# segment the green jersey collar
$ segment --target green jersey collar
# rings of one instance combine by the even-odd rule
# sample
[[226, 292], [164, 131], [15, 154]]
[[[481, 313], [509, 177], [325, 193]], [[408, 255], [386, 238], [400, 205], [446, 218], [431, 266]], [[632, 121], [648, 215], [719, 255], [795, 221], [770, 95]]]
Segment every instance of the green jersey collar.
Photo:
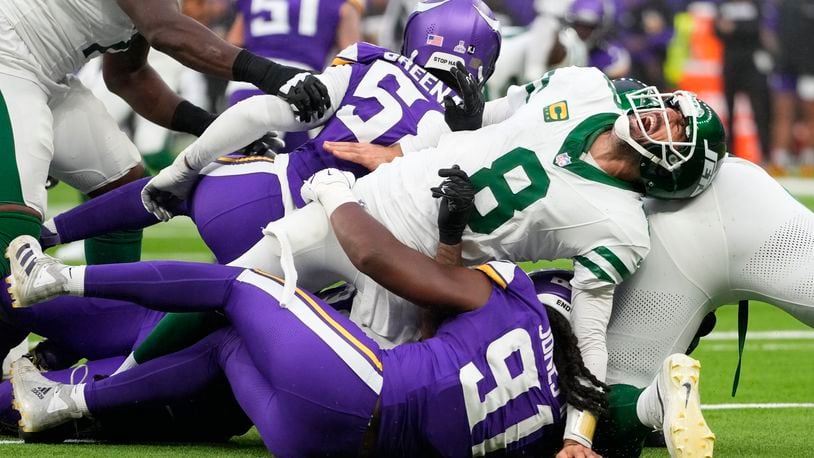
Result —
[[589, 117], [581, 122], [569, 133], [554, 160], [554, 164], [586, 179], [630, 191], [642, 192], [638, 184], [625, 181], [609, 175], [602, 170], [587, 163], [580, 159], [583, 153], [587, 151], [600, 134], [612, 128], [614, 123], [620, 114], [612, 113], [601, 113]]

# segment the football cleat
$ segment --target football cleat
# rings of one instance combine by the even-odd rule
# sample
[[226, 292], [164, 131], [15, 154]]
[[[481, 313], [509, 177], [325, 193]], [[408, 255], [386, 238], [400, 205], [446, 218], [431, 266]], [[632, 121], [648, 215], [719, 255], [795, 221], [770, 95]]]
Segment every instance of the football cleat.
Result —
[[712, 457], [715, 436], [708, 426], [701, 411], [699, 391], [700, 362], [688, 356], [681, 354], [674, 354], [667, 358], [663, 364], [657, 379], [658, 392], [663, 414], [663, 434], [671, 457], [691, 458], [701, 458]]
[[83, 416], [70, 394], [70, 389], [77, 389], [76, 385], [66, 385], [52, 381], [42, 376], [38, 370], [29, 359], [23, 357], [13, 363], [11, 368], [12, 376], [11, 380], [13, 389], [13, 407], [19, 411], [21, 417], [19, 425], [23, 433], [31, 433], [44, 431], [56, 427], [69, 421]]
[[11, 273], [6, 279], [9, 286], [8, 291], [12, 300], [12, 306], [18, 308], [27, 307], [68, 292], [67, 291], [68, 278], [62, 273], [64, 265], [56, 259], [46, 255], [42, 251], [38, 241], [33, 237], [25, 235], [15, 238], [6, 249], [6, 256], [9, 260]]

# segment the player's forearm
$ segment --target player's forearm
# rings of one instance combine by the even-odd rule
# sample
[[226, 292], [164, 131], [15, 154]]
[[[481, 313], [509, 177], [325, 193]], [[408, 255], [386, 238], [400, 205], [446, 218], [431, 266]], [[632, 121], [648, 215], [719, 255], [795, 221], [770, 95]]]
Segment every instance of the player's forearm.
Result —
[[601, 382], [606, 379], [608, 357], [606, 336], [612, 308], [613, 293], [615, 289], [614, 285], [607, 286], [588, 290], [574, 289], [572, 300], [573, 307], [571, 318], [574, 333], [577, 338], [580, 351], [585, 365]]
[[453, 245], [448, 245], [440, 242], [436, 252], [435, 261], [443, 265], [447, 265], [462, 266], [462, 244], [458, 243]]
[[135, 112], [152, 122], [166, 128], [171, 129], [174, 115], [178, 106], [183, 100], [168, 86], [151, 66], [147, 65], [130, 72], [121, 71], [114, 74], [107, 73], [104, 78], [108, 88], [131, 106]]
[[[338, 240], [343, 249], [355, 267], [388, 290], [416, 304], [441, 311], [456, 312], [473, 309], [483, 304], [489, 296], [492, 288], [488, 281], [483, 282], [473, 281], [471, 276], [479, 277], [481, 275], [469, 270], [437, 263], [427, 256], [402, 244], [383, 225], [373, 218], [360, 206], [354, 203], [347, 203], [337, 208], [331, 215], [331, 223]], [[469, 285], [468, 289], [459, 286], [464, 284]]]
[[167, 54], [186, 66], [202, 73], [228, 80], [234, 79], [233, 70], [233, 64], [241, 49], [223, 40], [213, 32], [193, 19], [186, 16], [180, 15], [181, 17], [173, 19], [172, 23], [164, 26], [151, 28], [146, 32], [142, 32], [152, 47]]
[[[285, 128], [300, 124], [295, 121], [288, 105], [275, 97], [263, 95], [250, 98], [231, 107], [219, 116], [200, 137], [183, 152], [185, 156], [187, 165], [194, 170], [200, 170], [218, 157], [238, 150], [272, 130], [298, 130]], [[280, 114], [284, 111], [288, 111], [288, 122], [272, 122], [272, 118], [266, 109], [270, 105], [280, 105], [276, 111]], [[279, 103], [275, 104], [267, 99], [274, 99]]]

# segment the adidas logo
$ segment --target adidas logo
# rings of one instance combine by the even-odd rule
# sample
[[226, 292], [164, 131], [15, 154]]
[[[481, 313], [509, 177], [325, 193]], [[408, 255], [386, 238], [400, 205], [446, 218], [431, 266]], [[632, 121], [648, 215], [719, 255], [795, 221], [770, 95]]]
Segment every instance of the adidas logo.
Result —
[[52, 387], [35, 387], [31, 389], [31, 392], [35, 395], [41, 400], [43, 400], [47, 393], [51, 391]]

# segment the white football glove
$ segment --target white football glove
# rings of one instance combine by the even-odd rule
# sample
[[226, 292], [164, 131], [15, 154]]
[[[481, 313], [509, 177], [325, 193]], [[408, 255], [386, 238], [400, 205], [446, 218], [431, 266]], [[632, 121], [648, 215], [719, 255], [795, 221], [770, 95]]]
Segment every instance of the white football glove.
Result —
[[330, 217], [334, 210], [344, 203], [357, 201], [351, 190], [355, 182], [355, 176], [351, 173], [333, 168], [329, 168], [317, 172], [305, 181], [301, 189], [301, 196], [306, 203], [315, 201], [320, 203], [324, 207], [326, 214]]
[[186, 199], [198, 176], [198, 172], [187, 166], [182, 152], [171, 165], [162, 170], [145, 185], [141, 192], [141, 198], [145, 209], [162, 221], [166, 222], [174, 216], [172, 209]]

